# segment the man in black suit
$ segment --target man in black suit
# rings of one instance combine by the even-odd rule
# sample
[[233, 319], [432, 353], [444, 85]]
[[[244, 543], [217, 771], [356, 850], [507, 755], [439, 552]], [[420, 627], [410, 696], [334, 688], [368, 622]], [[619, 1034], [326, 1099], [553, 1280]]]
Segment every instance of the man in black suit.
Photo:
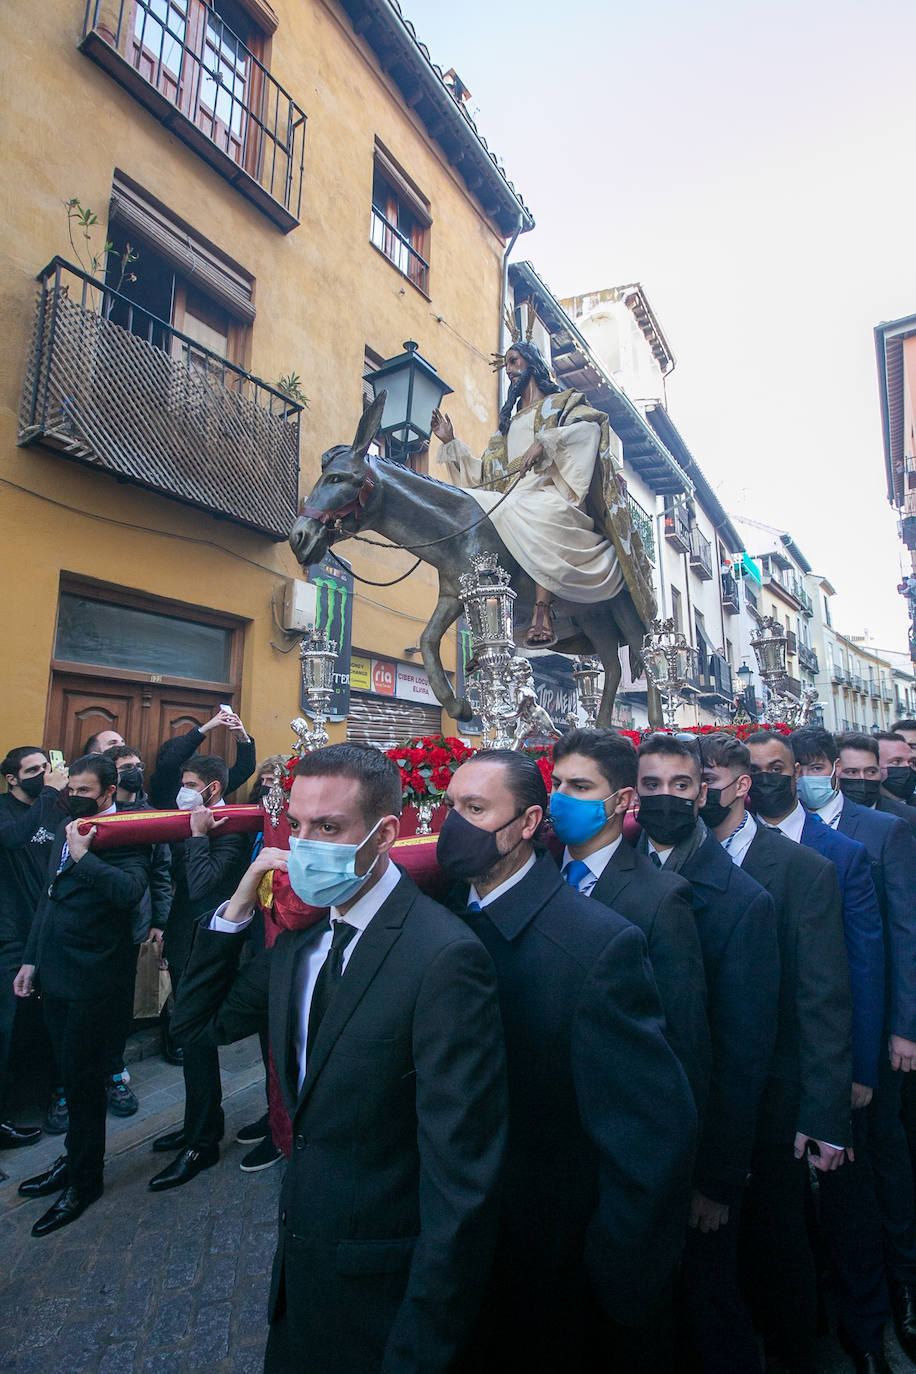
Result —
[[881, 789], [875, 808], [903, 819], [916, 831], [916, 803], [913, 798], [916, 787], [916, 770], [911, 763], [912, 756], [909, 745], [903, 735], [892, 732], [881, 732], [870, 737], [877, 746]]
[[106, 1112], [105, 1069], [108, 1025], [123, 1001], [125, 984], [132, 978], [135, 957], [130, 917], [149, 886], [150, 850], [146, 848], [115, 848], [97, 855], [90, 850], [96, 827], [80, 835], [77, 820], [114, 813], [117, 772], [114, 762], [98, 754], [75, 760], [68, 775], [70, 823], [60, 826], [50, 858], [46, 893], [31, 930], [23, 964], [15, 980], [16, 994], [29, 997], [37, 981], [43, 994], [43, 1009], [70, 1111], [65, 1153], [48, 1171], [21, 1184], [18, 1192], [30, 1198], [61, 1194], [31, 1230], [34, 1236], [45, 1235], [75, 1220], [102, 1194]]
[[[267, 1374], [439, 1374], [451, 1369], [478, 1310], [492, 1254], [507, 1114], [504, 1048], [492, 961], [464, 923], [429, 899], [388, 858], [399, 829], [401, 782], [398, 767], [375, 749], [346, 743], [315, 751], [296, 764], [289, 805], [291, 852], [262, 848], [230, 900], [197, 934], [175, 1013], [175, 1034], [184, 1045], [224, 1043], [250, 1035], [268, 1011], [273, 1054], [293, 1131], [293, 1149], [280, 1199], [280, 1231], [270, 1295], [270, 1332], [265, 1362]], [[331, 923], [281, 933], [274, 947], [236, 969], [262, 875], [285, 866], [296, 895], [311, 906], [330, 906]]]
[[643, 931], [665, 1018], [667, 1039], [685, 1070], [702, 1120], [708, 1090], [711, 1058], [710, 1032], [706, 1011], [706, 985], [701, 947], [693, 916], [689, 884], [676, 875], [661, 872], [622, 839], [623, 817], [634, 801], [636, 784], [636, 751], [630, 741], [611, 730], [573, 730], [556, 742], [553, 751], [553, 789], [550, 797], [551, 819], [555, 836], [566, 846], [561, 865], [564, 878], [582, 893], [617, 911]]
[[754, 774], [747, 798], [737, 796], [715, 834], [732, 860], [769, 892], [775, 902], [780, 959], [780, 994], [775, 1049], [761, 1101], [742, 1231], [743, 1260], [759, 1323], [792, 1373], [806, 1374], [813, 1369], [816, 1322], [815, 1270], [807, 1235], [805, 1211], [808, 1159], [819, 1172], [840, 1168], [851, 1140], [851, 992], [839, 887], [833, 863], [753, 818], [746, 804], [767, 811], [772, 801], [759, 774]]
[[[225, 727], [236, 739], [236, 759], [229, 769], [223, 796], [231, 795], [247, 781], [255, 771], [257, 759], [255, 741], [248, 734], [239, 716], [234, 712], [221, 710], [213, 718], [183, 734], [165, 740], [159, 749], [149, 788], [150, 801], [156, 809], [174, 808], [176, 795], [181, 784], [183, 771], [193, 757], [197, 757], [208, 733], [220, 726]], [[119, 737], [114, 743], [124, 743]]]
[[[245, 834], [221, 834], [219, 814], [229, 773], [226, 762], [217, 755], [197, 755], [188, 760], [182, 773], [182, 785], [177, 797], [179, 807], [190, 811], [191, 837], [171, 846], [174, 893], [165, 934], [164, 949], [174, 992], [178, 997], [198, 918], [230, 897], [247, 865], [249, 849]], [[211, 1044], [195, 1044], [185, 1049], [181, 1057], [185, 1087], [185, 1108], [182, 1126], [153, 1140], [153, 1152], [178, 1152], [172, 1162], [149, 1180], [149, 1188], [156, 1193], [181, 1186], [217, 1162], [224, 1128], [218, 1050]]]
[[774, 906], [768, 894], [731, 862], [702, 817], [717, 824], [749, 785], [744, 758], [732, 776], [731, 738], [709, 736], [709, 757], [702, 761], [711, 781], [709, 791], [701, 775], [701, 759], [695, 743], [657, 732], [644, 741], [639, 750], [637, 779], [642, 858], [651, 872], [688, 880], [705, 964], [713, 1057], [710, 1092], [695, 1171], [682, 1283], [681, 1320], [684, 1342], [705, 1374], [756, 1374], [760, 1367], [756, 1338], [738, 1282], [738, 1234], [760, 1100], [772, 1052], [778, 999], [778, 951]]
[[445, 797], [450, 808], [438, 839], [438, 860], [449, 877], [471, 883], [466, 919], [494, 957], [506, 1040], [510, 1102], [510, 1126], [497, 1255], [483, 1316], [466, 1368], [532, 1374], [561, 1369], [573, 1374], [601, 1368], [627, 1348], [626, 1368], [642, 1371], [658, 1367], [630, 1335], [664, 1303], [683, 1243], [696, 1129], [696, 1110], [684, 1071], [664, 1037], [662, 1013], [642, 933], [616, 913], [581, 895], [563, 880], [550, 855], [537, 856], [533, 843], [547, 809], [547, 791], [536, 764], [518, 752], [493, 750], [480, 753], [455, 771]]

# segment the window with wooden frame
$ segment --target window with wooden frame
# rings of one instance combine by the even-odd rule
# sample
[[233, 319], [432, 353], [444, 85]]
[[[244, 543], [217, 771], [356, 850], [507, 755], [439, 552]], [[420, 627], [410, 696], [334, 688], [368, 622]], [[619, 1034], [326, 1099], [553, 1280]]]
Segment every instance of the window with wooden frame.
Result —
[[[253, 279], [237, 265], [125, 178], [116, 177], [111, 200], [108, 237], [114, 246], [107, 265], [106, 284], [119, 292], [110, 309], [110, 319], [197, 370], [214, 372], [224, 360], [238, 367], [246, 367], [251, 323], [254, 319]], [[131, 280], [120, 281], [127, 243], [138, 256], [130, 265]], [[226, 375], [224, 382], [232, 386], [233, 377]]]
[[431, 220], [428, 201], [385, 149], [376, 141], [373, 171], [370, 241], [393, 265], [425, 295], [429, 295], [429, 247]]

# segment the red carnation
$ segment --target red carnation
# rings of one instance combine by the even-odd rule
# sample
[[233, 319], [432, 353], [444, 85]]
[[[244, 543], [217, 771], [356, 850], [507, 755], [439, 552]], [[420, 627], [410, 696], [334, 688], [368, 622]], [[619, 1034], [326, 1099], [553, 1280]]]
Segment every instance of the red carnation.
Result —
[[426, 781], [422, 774], [415, 769], [409, 776], [409, 785], [415, 789], [419, 795], [425, 794], [427, 789], [426, 785]]
[[432, 784], [436, 790], [443, 792], [447, 789], [450, 783], [452, 774], [448, 766], [440, 766], [433, 769], [431, 777]]

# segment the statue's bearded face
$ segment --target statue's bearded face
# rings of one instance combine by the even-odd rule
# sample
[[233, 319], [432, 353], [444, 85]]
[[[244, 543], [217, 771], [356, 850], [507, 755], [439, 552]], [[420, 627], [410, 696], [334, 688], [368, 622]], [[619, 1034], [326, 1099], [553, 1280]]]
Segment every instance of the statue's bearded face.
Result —
[[518, 392], [526, 386], [531, 374], [530, 365], [524, 357], [514, 349], [510, 348], [506, 354], [505, 363], [505, 368], [511, 387]]

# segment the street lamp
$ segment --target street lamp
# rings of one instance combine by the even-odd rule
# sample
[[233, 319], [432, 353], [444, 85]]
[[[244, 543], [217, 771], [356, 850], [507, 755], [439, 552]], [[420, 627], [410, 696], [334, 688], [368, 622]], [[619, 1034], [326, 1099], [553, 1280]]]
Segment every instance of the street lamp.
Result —
[[403, 453], [411, 443], [418, 441], [427, 442], [430, 436], [432, 412], [453, 389], [440, 378], [435, 368], [419, 354], [417, 342], [405, 341], [403, 354], [387, 360], [367, 377], [376, 398], [384, 389], [387, 393], [379, 435], [388, 439]]
[[751, 722], [750, 709], [750, 699], [752, 671], [744, 659], [740, 667], [736, 671], [736, 675], [740, 681], [740, 701], [733, 723], [747, 723]]

